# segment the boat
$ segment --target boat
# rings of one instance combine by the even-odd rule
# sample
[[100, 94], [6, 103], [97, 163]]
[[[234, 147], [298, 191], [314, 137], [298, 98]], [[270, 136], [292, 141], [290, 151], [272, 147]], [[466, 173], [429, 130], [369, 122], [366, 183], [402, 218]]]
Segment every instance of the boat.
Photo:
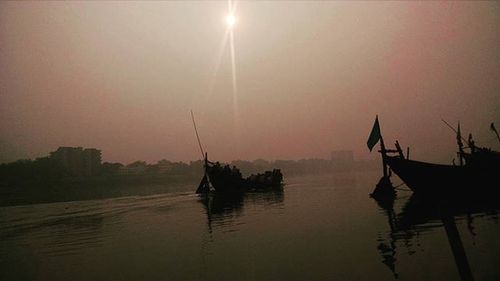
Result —
[[208, 160], [208, 155], [203, 149], [199, 136], [193, 112], [191, 110], [191, 116], [194, 129], [200, 150], [201, 154], [204, 159], [204, 175], [196, 191], [197, 194], [207, 194], [213, 190], [217, 192], [226, 194], [233, 193], [241, 193], [249, 191], [265, 191], [278, 190], [283, 187], [283, 176], [280, 169], [276, 169], [244, 178], [243, 177], [239, 169], [234, 166], [232, 168], [226, 164], [225, 165], [218, 162], [212, 162]]
[[212, 162], [208, 160], [207, 154], [205, 154], [204, 167], [205, 172], [196, 193], [201, 194], [208, 193], [212, 189], [217, 192], [228, 193], [238, 193], [250, 191], [262, 191], [283, 188], [283, 176], [280, 169], [276, 169], [244, 178], [238, 168], [234, 166], [225, 165], [218, 162]]
[[424, 162], [409, 159], [409, 147], [405, 156], [398, 141], [395, 142], [396, 149], [386, 149], [381, 133], [377, 117], [371, 134], [367, 143], [370, 151], [376, 143], [380, 142], [380, 152], [382, 156], [383, 168], [384, 175], [372, 195], [374, 197], [383, 194], [390, 194], [389, 190], [393, 190], [389, 178], [393, 172], [415, 193], [434, 196], [439, 195], [454, 196], [471, 196], [489, 194], [500, 194], [498, 183], [500, 179], [500, 153], [487, 148], [479, 147], [475, 145], [471, 135], [469, 134], [468, 147], [464, 147], [460, 133], [460, 126], [456, 131], [457, 137], [459, 164], [453, 163], [449, 165]]
[[430, 163], [412, 160], [398, 156], [392, 156], [384, 155], [385, 161], [391, 170], [414, 192], [429, 194], [448, 194], [453, 193], [459, 195], [468, 195], [472, 193], [483, 192], [491, 193], [494, 192], [499, 192], [498, 181], [500, 178], [500, 153], [491, 151], [490, 153], [493, 160], [494, 156], [499, 154], [497, 162], [491, 161], [486, 165], [473, 154], [469, 154], [467, 158], [474, 159], [474, 161], [467, 161], [462, 165], [447, 165]]

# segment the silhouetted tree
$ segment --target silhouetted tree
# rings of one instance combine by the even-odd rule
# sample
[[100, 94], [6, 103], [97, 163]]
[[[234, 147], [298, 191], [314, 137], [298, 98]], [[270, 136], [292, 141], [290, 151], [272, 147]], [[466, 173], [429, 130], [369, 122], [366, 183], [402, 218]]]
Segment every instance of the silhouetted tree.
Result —
[[138, 160], [138, 161], [133, 162], [127, 165], [127, 167], [146, 167], [147, 165], [148, 164], [144, 161], [142, 161]]
[[59, 179], [68, 174], [66, 170], [61, 163], [48, 157], [44, 157], [38, 158], [33, 162], [33, 178], [40, 181], [49, 181], [51, 182]]
[[67, 171], [59, 162], [49, 158], [49, 156], [35, 159], [34, 161], [29, 159], [20, 160], [10, 163], [0, 165], [0, 177], [2, 182], [15, 183], [17, 182], [34, 181], [49, 183], [56, 181], [67, 175]]
[[103, 175], [113, 175], [118, 174], [118, 172], [123, 165], [124, 164], [118, 163], [114, 163], [104, 162], [102, 165], [101, 170]]
[[187, 163], [179, 162], [175, 162], [174, 164], [173, 162], [172, 168], [171, 170], [172, 174], [188, 174], [189, 172], [189, 165], [185, 164]]
[[159, 172], [159, 165], [157, 164], [148, 164], [146, 168], [146, 172], [149, 173], [155, 174]]

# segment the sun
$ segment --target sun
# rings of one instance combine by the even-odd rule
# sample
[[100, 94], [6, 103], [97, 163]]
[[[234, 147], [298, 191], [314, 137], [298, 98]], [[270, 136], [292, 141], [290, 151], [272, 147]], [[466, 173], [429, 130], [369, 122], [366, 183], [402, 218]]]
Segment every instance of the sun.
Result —
[[225, 20], [226, 22], [226, 26], [227, 24], [228, 28], [233, 28], [236, 23], [236, 18], [233, 14], [229, 14], [230, 15], [227, 15]]

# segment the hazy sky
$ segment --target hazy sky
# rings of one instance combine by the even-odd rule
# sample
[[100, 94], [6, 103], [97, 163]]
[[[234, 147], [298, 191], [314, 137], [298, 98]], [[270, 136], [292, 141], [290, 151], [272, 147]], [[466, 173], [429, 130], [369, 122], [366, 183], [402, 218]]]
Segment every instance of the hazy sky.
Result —
[[0, 2], [0, 161], [10, 161], [18, 158], [43, 156], [61, 146], [95, 147], [103, 150], [103, 160], [126, 162], [141, 159], [151, 162], [164, 158], [172, 160], [194, 160], [200, 157], [189, 113], [190, 108], [195, 112], [201, 139], [211, 158], [219, 160], [264, 158], [271, 159], [327, 158], [331, 150], [352, 149], [360, 158], [375, 157], [367, 152], [366, 140], [377, 113], [380, 119], [382, 132], [388, 144], [398, 139], [403, 147], [411, 146], [412, 158], [450, 163], [455, 151], [455, 135], [441, 123], [441, 117], [454, 124], [461, 120], [463, 132], [473, 132], [478, 144], [500, 149], [489, 129], [490, 122], [495, 122], [500, 129], [500, 2], [284, 2], [238, 2], [236, 11], [237, 23], [234, 29], [235, 72], [237, 93], [233, 92], [231, 59], [224, 19], [227, 13], [227, 2]]

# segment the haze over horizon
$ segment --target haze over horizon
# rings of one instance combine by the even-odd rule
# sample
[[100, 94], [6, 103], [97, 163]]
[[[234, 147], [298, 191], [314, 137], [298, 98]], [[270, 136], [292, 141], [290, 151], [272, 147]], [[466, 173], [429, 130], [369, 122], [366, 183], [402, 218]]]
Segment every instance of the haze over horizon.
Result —
[[397, 138], [404, 148], [411, 146], [411, 158], [448, 163], [455, 157], [455, 134], [441, 122], [441, 117], [455, 126], [459, 120], [465, 138], [471, 131], [477, 144], [500, 150], [500, 145], [488, 128], [492, 121], [500, 128], [500, 2], [237, 2], [234, 31], [235, 92], [231, 54], [224, 21], [228, 8], [225, 2], [0, 2], [0, 162], [43, 156], [61, 146], [95, 147], [103, 150], [103, 161], [130, 163], [136, 160], [156, 161], [164, 158], [175, 161], [199, 160], [200, 155], [189, 111], [194, 111], [202, 143], [213, 160], [327, 158], [332, 150], [353, 150], [358, 158], [378, 158], [377, 152], [369, 154], [366, 144], [375, 116], [379, 116], [383, 136], [390, 147]]

